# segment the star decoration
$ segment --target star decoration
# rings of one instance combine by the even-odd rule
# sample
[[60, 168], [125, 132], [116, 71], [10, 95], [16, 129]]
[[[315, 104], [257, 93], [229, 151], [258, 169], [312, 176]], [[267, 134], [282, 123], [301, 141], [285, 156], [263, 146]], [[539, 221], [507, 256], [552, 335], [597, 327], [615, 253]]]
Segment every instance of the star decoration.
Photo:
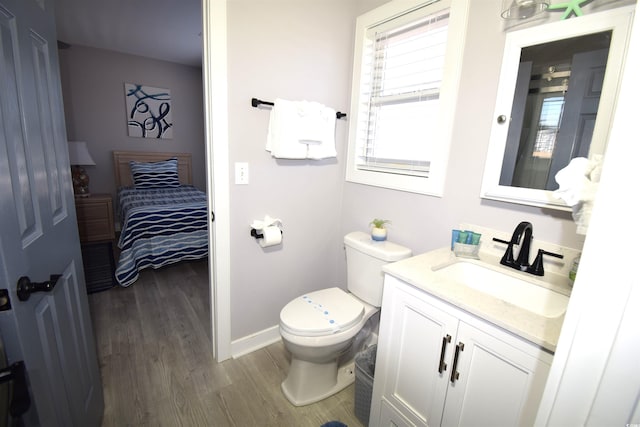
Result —
[[583, 15], [583, 13], [580, 6], [584, 3], [592, 0], [572, 0], [570, 1], [556, 4], [547, 6], [549, 11], [553, 10], [557, 10], [561, 9], [566, 8], [566, 9], [561, 19], [565, 19], [569, 17], [573, 12], [577, 18]]

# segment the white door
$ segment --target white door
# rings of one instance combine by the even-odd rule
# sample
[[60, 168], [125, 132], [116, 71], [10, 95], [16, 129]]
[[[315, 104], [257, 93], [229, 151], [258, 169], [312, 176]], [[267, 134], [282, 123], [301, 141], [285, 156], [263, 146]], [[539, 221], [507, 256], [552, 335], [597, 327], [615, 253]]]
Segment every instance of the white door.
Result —
[[[99, 426], [103, 408], [103, 397], [88, 306], [71, 184], [62, 102], [53, 11], [53, 0], [0, 0], [0, 287], [8, 297], [0, 312], [0, 331], [10, 363], [24, 361], [31, 402], [29, 410], [22, 416], [24, 425], [69, 426]], [[29, 278], [32, 282], [49, 283], [51, 289], [33, 293], [25, 292], [21, 301], [16, 287], [20, 278]], [[51, 275], [60, 275], [56, 281]]]
[[[440, 424], [451, 368], [451, 363], [458, 322], [456, 318], [423, 300], [424, 295], [390, 276], [385, 276], [385, 308], [381, 313], [380, 338], [378, 345], [374, 390], [381, 387], [384, 391], [383, 397], [415, 426], [435, 426]], [[376, 397], [371, 415], [373, 425], [386, 425], [376, 423], [382, 412], [378, 407], [380, 403]]]
[[501, 426], [528, 426], [533, 424], [550, 365], [494, 336], [500, 333], [494, 329], [491, 334], [460, 321], [456, 343], [456, 354], [454, 358], [453, 375], [450, 382], [443, 413], [442, 426], [484, 426], [488, 427]]

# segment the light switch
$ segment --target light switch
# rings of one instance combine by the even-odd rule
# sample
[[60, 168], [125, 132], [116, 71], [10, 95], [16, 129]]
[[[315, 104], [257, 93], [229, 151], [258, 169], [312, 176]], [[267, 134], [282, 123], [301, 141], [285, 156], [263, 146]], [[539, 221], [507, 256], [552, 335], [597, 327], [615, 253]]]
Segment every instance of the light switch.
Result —
[[244, 162], [235, 162], [235, 184], [245, 185], [249, 183], [249, 168], [248, 163]]

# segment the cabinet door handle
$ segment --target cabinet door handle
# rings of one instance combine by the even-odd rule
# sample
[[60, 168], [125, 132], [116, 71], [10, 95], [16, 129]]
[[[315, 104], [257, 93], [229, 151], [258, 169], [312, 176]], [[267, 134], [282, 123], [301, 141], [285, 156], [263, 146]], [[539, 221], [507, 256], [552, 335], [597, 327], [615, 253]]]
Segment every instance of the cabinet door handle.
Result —
[[464, 343], [460, 342], [459, 343], [456, 347], [454, 358], [450, 380], [452, 384], [459, 378], [459, 372], [457, 372], [457, 368], [459, 353], [464, 350]]
[[442, 343], [440, 359], [438, 371], [441, 375], [445, 370], [446, 372], [447, 365], [444, 360], [445, 356], [445, 352], [447, 344], [451, 342], [451, 337], [448, 333], [446, 336], [442, 338]]

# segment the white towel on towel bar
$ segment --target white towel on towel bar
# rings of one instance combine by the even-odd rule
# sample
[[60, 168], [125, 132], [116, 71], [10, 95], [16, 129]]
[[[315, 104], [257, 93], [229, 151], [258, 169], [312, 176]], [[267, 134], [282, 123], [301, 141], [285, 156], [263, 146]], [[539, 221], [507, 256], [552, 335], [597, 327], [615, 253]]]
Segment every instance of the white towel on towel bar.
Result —
[[298, 113], [300, 116], [298, 134], [298, 138], [300, 143], [308, 145], [307, 157], [310, 159], [320, 159], [336, 157], [335, 138], [335, 132], [336, 110], [316, 102], [311, 102], [303, 101], [298, 104]]
[[327, 136], [327, 130], [331, 120], [335, 121], [335, 111], [319, 103], [315, 102], [301, 101], [296, 106], [299, 117], [298, 126], [298, 138], [301, 143], [314, 144], [319, 144], [326, 140]]
[[276, 98], [270, 117], [269, 130], [267, 139], [266, 150], [271, 152], [272, 156], [277, 158], [298, 159], [320, 159], [336, 157], [335, 140], [335, 127], [336, 111], [317, 102], [299, 101], [288, 101]]
[[307, 146], [299, 143], [297, 136], [297, 124], [299, 117], [295, 102], [280, 99], [276, 99], [270, 114], [269, 128], [267, 137], [266, 150], [271, 152], [272, 157], [290, 159], [303, 159], [307, 158]]

